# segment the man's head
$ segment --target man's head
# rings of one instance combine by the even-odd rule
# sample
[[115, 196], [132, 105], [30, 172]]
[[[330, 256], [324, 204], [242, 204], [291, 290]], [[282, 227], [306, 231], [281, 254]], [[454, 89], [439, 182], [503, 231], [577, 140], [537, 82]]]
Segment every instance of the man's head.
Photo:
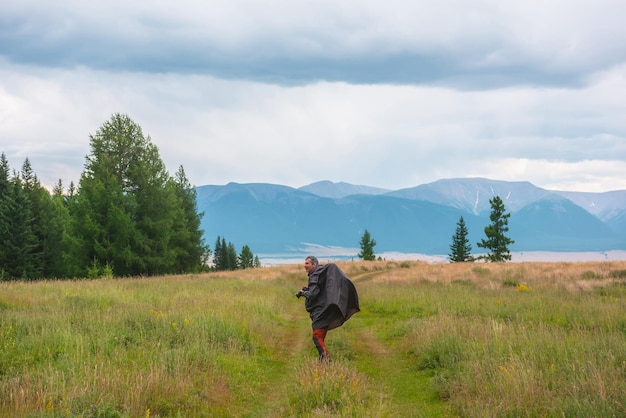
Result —
[[307, 273], [309, 273], [319, 265], [319, 262], [316, 256], [307, 256], [305, 260], [304, 267]]

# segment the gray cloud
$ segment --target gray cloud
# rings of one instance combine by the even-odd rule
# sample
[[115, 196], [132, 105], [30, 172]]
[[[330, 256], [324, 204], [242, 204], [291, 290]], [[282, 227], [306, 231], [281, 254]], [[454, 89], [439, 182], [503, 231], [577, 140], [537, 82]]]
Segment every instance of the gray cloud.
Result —
[[107, 2], [106, 6], [67, 0], [60, 5], [40, 1], [24, 2], [23, 6], [0, 4], [0, 38], [3, 56], [14, 62], [32, 65], [64, 67], [85, 66], [102, 70], [213, 75], [218, 78], [241, 79], [288, 85], [306, 84], [323, 80], [355, 83], [432, 84], [467, 89], [495, 88], [514, 85], [544, 85], [553, 86], [582, 85], [597, 71], [626, 62], [626, 45], [622, 41], [626, 32], [620, 18], [626, 11], [626, 4], [616, 0], [602, 0], [589, 5], [589, 1], [527, 2], [522, 5], [504, 4], [487, 0], [469, 3], [457, 0], [432, 3], [396, 1], [386, 2], [325, 2], [305, 3], [278, 1], [263, 3], [249, 1], [179, 2], [174, 11], [167, 2]]
[[391, 188], [409, 187], [441, 178], [476, 176], [507, 180], [528, 180], [542, 187], [600, 191], [626, 187], [626, 103], [621, 92], [626, 91], [626, 27], [622, 21], [626, 6], [621, 0], [504, 3], [496, 0], [423, 2], [366, 0], [299, 2], [276, 0], [265, 2], [234, 0], [209, 2], [186, 0], [176, 4], [163, 0], [133, 2], [114, 0], [103, 2], [26, 0], [19, 2], [0, 2], [0, 142], [14, 168], [27, 156], [46, 185], [79, 180], [90, 137], [114, 112], [128, 113], [154, 141], [171, 172], [182, 164], [194, 184], [221, 184], [229, 182], [271, 182], [297, 186], [324, 179]]

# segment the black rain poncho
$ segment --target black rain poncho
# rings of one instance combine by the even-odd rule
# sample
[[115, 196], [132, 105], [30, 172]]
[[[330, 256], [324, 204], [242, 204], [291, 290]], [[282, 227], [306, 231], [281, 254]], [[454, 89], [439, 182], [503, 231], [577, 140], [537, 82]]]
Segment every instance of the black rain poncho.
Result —
[[311, 317], [313, 329], [326, 328], [329, 330], [339, 327], [354, 314], [360, 311], [357, 292], [355, 287], [351, 281], [339, 267], [332, 263], [320, 265], [309, 273], [308, 289], [302, 292], [306, 299], [305, 306]]

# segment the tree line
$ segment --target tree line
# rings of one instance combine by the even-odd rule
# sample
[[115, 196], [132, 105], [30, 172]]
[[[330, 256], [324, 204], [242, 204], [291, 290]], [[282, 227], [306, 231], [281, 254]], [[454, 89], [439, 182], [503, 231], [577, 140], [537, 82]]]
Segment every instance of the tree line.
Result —
[[[23, 279], [158, 275], [197, 272], [207, 268], [211, 253], [199, 225], [204, 214], [197, 211], [195, 187], [191, 185], [181, 165], [173, 176], [168, 173], [156, 147], [136, 123], [126, 115], [116, 113], [90, 137], [90, 150], [77, 187], [72, 181], [66, 191], [60, 179], [51, 192], [42, 186], [27, 157], [19, 171], [11, 171], [5, 153], [0, 154], [0, 280]], [[241, 255], [235, 256], [237, 268], [258, 266], [258, 260], [245, 245]], [[219, 243], [216, 248], [220, 268], [231, 269], [234, 264], [222, 263], [222, 254], [231, 252]]]
[[235, 246], [231, 241], [227, 243], [225, 238], [218, 235], [215, 245], [213, 255], [213, 263], [215, 270], [231, 270], [251, 268], [257, 268], [262, 267], [258, 256], [255, 256], [248, 245], [243, 245], [241, 252], [238, 255]]

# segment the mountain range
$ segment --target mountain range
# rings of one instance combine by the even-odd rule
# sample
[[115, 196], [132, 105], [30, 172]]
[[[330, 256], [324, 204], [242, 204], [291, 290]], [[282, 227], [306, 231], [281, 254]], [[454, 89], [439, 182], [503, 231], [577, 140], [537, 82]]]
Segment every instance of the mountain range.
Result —
[[201, 225], [207, 242], [212, 248], [218, 235], [237, 246], [248, 245], [255, 254], [278, 254], [301, 253], [312, 246], [357, 248], [366, 228], [376, 242], [375, 253], [392, 252], [434, 254], [447, 254], [460, 217], [464, 218], [473, 254], [485, 252], [475, 244], [485, 237], [484, 229], [490, 222], [490, 198], [499, 195], [510, 215], [508, 236], [516, 242], [509, 247], [511, 252], [534, 251], [571, 252], [626, 250], [626, 190], [596, 193], [545, 190], [527, 182], [513, 182], [476, 178], [442, 179], [441, 180], [400, 190], [391, 190], [339, 182], [322, 181], [298, 188], [266, 183], [207, 185], [196, 187], [198, 211], [204, 212]]

